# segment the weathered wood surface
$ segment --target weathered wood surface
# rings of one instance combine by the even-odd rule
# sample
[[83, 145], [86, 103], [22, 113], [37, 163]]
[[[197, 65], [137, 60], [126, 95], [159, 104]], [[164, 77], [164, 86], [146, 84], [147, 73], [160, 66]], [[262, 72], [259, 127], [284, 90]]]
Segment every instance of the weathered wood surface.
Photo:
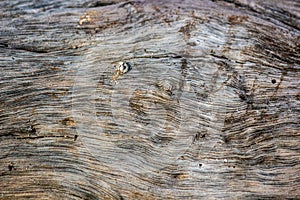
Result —
[[[0, 199], [203, 199], [267, 199], [300, 198], [300, 90], [300, 59], [299, 54], [300, 0], [261, 1], [257, 0], [199, 1], [59, 1], [7, 1], [0, 1], [0, 152]], [[117, 81], [112, 81], [114, 63], [122, 60], [130, 62], [133, 68], [130, 72], [119, 77]]]

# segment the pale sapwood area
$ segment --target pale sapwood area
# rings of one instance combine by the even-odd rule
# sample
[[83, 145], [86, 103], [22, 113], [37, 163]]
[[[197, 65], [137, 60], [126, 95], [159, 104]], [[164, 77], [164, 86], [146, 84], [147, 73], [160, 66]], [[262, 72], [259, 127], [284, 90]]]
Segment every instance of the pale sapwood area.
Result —
[[[300, 48], [300, 0], [217, 0], [113, 1], [33, 1], [7, 0], [0, 3], [0, 199], [271, 199], [300, 198]], [[126, 61], [132, 67], [127, 73], [114, 66]]]

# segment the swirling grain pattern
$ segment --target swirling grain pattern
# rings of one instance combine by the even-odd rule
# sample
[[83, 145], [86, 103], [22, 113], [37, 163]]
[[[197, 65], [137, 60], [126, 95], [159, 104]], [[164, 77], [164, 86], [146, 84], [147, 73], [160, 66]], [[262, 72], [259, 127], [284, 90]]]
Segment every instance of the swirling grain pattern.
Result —
[[[30, 2], [14, 0], [0, 2], [0, 151], [0, 199], [273, 199], [300, 199], [300, 109], [300, 67], [299, 44], [300, 32], [299, 1], [259, 1], [255, 0], [243, 1], [234, 0], [174, 1], [119, 1], [36, 1]], [[116, 75], [114, 65], [120, 61], [131, 63], [132, 69], [126, 73]]]

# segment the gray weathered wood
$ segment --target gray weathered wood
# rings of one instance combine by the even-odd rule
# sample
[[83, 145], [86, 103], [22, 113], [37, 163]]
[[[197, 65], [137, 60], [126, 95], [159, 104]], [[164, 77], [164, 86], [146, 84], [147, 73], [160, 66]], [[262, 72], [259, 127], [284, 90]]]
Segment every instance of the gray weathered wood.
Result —
[[[256, 0], [152, 1], [31, 1], [0, 1], [0, 199], [212, 199], [267, 199], [300, 198], [300, 119], [300, 53], [299, 49], [300, 27], [300, 2], [293, 0], [260, 1]], [[117, 77], [114, 66], [118, 61], [128, 61], [132, 66], [132, 70]]]

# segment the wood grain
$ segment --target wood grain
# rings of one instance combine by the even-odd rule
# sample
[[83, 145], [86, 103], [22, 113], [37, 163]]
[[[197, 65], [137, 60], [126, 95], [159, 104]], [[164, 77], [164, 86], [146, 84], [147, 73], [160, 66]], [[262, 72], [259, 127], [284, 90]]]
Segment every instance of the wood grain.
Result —
[[[273, 199], [300, 199], [300, 118], [300, 58], [299, 54], [300, 22], [300, 2], [292, 0], [260, 1], [256, 0], [152, 1], [32, 1], [0, 1], [0, 199]], [[132, 70], [115, 78], [115, 64], [120, 61], [128, 61], [132, 66]]]

